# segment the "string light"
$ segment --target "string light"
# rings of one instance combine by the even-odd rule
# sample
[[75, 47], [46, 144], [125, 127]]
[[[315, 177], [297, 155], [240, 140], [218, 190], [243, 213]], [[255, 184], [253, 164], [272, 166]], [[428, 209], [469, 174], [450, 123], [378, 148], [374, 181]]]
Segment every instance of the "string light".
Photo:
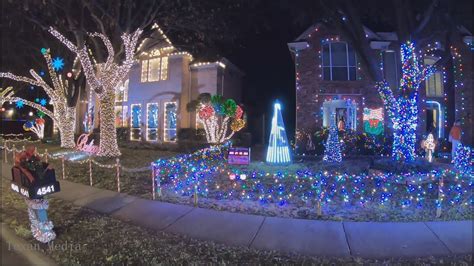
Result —
[[274, 105], [274, 111], [272, 121], [271, 131], [269, 141], [269, 145], [267, 149], [266, 162], [271, 163], [277, 164], [284, 163], [291, 163], [290, 152], [289, 145], [283, 120], [281, 113], [281, 105], [277, 101]]
[[131, 34], [124, 32], [121, 36], [125, 53], [125, 58], [120, 65], [115, 62], [115, 53], [112, 44], [107, 36], [99, 33], [90, 34], [91, 37], [97, 37], [101, 39], [107, 49], [108, 55], [105, 63], [93, 63], [88, 53], [89, 48], [85, 45], [81, 47], [77, 47], [54, 28], [50, 27], [49, 32], [61, 42], [70, 50], [76, 54], [80, 61], [89, 86], [96, 94], [99, 100], [100, 130], [100, 140], [98, 156], [118, 156], [121, 154], [117, 142], [117, 135], [115, 125], [115, 89], [119, 84], [128, 74], [134, 62], [134, 52], [139, 38], [143, 30], [138, 29]]
[[[415, 172], [408, 172], [399, 174], [391, 173], [368, 173], [352, 174], [336, 172], [313, 172], [306, 168], [291, 170], [279, 170], [275, 172], [270, 172], [230, 166], [225, 163], [226, 146], [203, 149], [191, 154], [180, 155], [167, 159], [161, 159], [153, 163], [155, 180], [167, 180], [160, 186], [164, 189], [168, 189], [181, 196], [189, 196], [197, 193], [202, 196], [218, 199], [235, 199], [244, 201], [253, 200], [264, 204], [269, 203], [276, 203], [283, 205], [290, 203], [300, 204], [309, 202], [316, 199], [328, 203], [339, 200], [349, 204], [356, 204], [363, 206], [367, 204], [394, 205], [406, 208], [410, 207], [420, 208], [434, 204], [438, 194], [439, 179], [451, 180], [443, 184], [442, 195], [443, 201], [453, 206], [464, 206], [471, 207], [474, 203], [471, 193], [474, 185], [473, 180], [467, 175], [449, 169], [445, 170], [434, 170], [427, 173]], [[216, 178], [216, 176], [227, 176], [230, 178]]]
[[336, 126], [335, 119], [336, 114], [334, 112], [331, 116], [330, 121], [329, 133], [328, 138], [325, 145], [325, 149], [323, 159], [323, 161], [328, 162], [334, 162], [338, 163], [342, 161], [342, 154], [341, 143], [339, 140], [338, 135], [338, 131]]
[[[221, 144], [229, 140], [236, 132], [241, 130], [245, 125], [245, 120], [242, 119], [243, 111], [241, 107], [236, 104], [234, 100], [230, 99], [225, 100], [225, 99], [218, 95], [213, 95], [210, 102], [200, 102], [197, 107], [198, 115], [197, 117], [199, 122], [202, 123], [206, 134], [206, 141], [212, 145]], [[229, 122], [230, 124], [230, 133], [228, 133]]]
[[415, 50], [414, 44], [409, 41], [401, 46], [402, 76], [400, 84], [401, 95], [397, 99], [386, 81], [381, 82], [376, 85], [388, 112], [390, 118], [393, 124], [393, 132], [394, 138], [392, 148], [392, 158], [395, 160], [414, 161], [415, 157], [416, 130], [418, 122], [418, 89], [422, 81], [434, 72], [434, 68], [430, 66], [423, 66], [418, 63], [418, 59]]

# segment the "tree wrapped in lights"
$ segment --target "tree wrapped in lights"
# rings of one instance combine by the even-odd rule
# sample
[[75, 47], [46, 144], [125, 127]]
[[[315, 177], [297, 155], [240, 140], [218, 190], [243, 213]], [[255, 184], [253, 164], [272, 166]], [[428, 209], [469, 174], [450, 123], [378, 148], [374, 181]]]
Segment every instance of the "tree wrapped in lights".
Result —
[[335, 114], [334, 114], [332, 115], [331, 116], [331, 120], [328, 137], [326, 142], [325, 145], [325, 149], [323, 159], [323, 161], [328, 162], [336, 162], [338, 163], [342, 161], [342, 150], [340, 140], [339, 142], [338, 132], [335, 121]]
[[[110, 39], [102, 33], [93, 33], [88, 35], [91, 37], [98, 37], [104, 44], [107, 50], [107, 57], [104, 63], [97, 63], [89, 57], [89, 49], [85, 44], [80, 47], [75, 45], [55, 29], [51, 27], [48, 31], [65, 45], [71, 51], [76, 54], [82, 66], [86, 79], [87, 83], [97, 96], [99, 101], [100, 129], [100, 140], [98, 156], [118, 156], [121, 154], [117, 142], [117, 135], [115, 125], [115, 114], [114, 110], [115, 100], [115, 89], [123, 79], [129, 72], [134, 62], [134, 52], [140, 35], [143, 30], [139, 29], [132, 33], [122, 33], [121, 38], [123, 43], [125, 54], [124, 60], [116, 59], [115, 52]], [[121, 64], [115, 61], [122, 61]]]
[[[212, 145], [222, 144], [231, 138], [234, 134], [242, 129], [245, 125], [245, 121], [243, 118], [243, 109], [238, 105], [237, 105], [233, 99], [225, 99], [219, 95], [210, 96], [209, 94], [204, 93], [199, 96], [197, 100], [190, 102], [187, 106], [188, 111], [197, 111], [198, 113], [197, 119], [203, 125], [206, 135], [207, 142]], [[230, 126], [230, 133], [229, 130], [229, 124]]]
[[283, 120], [281, 113], [281, 106], [278, 102], [274, 104], [274, 113], [272, 119], [272, 123], [270, 136], [269, 141], [269, 145], [267, 149], [266, 162], [271, 163], [289, 163], [291, 162], [289, 145]]
[[48, 69], [52, 87], [39, 75], [32, 69], [30, 70], [31, 78], [15, 75], [11, 73], [0, 73], [0, 77], [30, 84], [31, 85], [41, 87], [47, 94], [53, 107], [53, 111], [48, 110], [45, 106], [44, 102], [38, 103], [32, 102], [25, 99], [13, 96], [14, 94], [11, 87], [5, 95], [0, 95], [0, 104], [5, 101], [20, 102], [33, 108], [43, 113], [52, 119], [60, 134], [61, 142], [61, 147], [70, 148], [75, 148], [74, 136], [76, 117], [76, 105], [82, 80], [79, 77], [79, 70], [68, 78], [63, 77], [55, 73], [63, 67], [57, 63], [53, 63], [49, 49], [43, 48], [40, 50], [45, 59]]
[[416, 129], [417, 127], [418, 108], [417, 104], [418, 96], [418, 90], [421, 83], [434, 72], [435, 68], [430, 66], [424, 66], [419, 63], [415, 50], [415, 45], [411, 42], [407, 42], [401, 46], [402, 77], [400, 84], [400, 94], [397, 98], [388, 85], [386, 81], [378, 83], [376, 87], [383, 100], [385, 106], [388, 111], [388, 114], [393, 124], [394, 139], [392, 147], [392, 158], [397, 161], [402, 160], [407, 162], [415, 160]]

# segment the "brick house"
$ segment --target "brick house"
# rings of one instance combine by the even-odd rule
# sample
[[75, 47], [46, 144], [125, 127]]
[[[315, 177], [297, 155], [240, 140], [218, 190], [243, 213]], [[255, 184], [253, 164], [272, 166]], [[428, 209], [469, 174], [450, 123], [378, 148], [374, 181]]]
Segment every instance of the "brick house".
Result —
[[[309, 28], [288, 45], [291, 54], [295, 64], [296, 84], [296, 143], [299, 151], [304, 151], [308, 138], [323, 127], [328, 127], [333, 117], [339, 127], [376, 135], [390, 132], [391, 123], [386, 112], [382, 101], [374, 85], [375, 81], [368, 75], [368, 69], [361, 63], [357, 53], [341, 36], [337, 31], [319, 23]], [[451, 47], [443, 47], [442, 36], [434, 36], [432, 41], [424, 47], [417, 47], [421, 52], [425, 64], [433, 64], [439, 59], [438, 52], [450, 49], [453, 60], [451, 64], [445, 66], [443, 71], [439, 71], [422, 83], [419, 90], [419, 119], [417, 131], [418, 136], [431, 132], [439, 139], [447, 139], [450, 128], [456, 119], [462, 120], [463, 133], [462, 142], [472, 145], [472, 131], [473, 95], [472, 56], [473, 48], [472, 34], [463, 27], [459, 27]], [[392, 89], [398, 88], [401, 75], [400, 48], [395, 42], [399, 40], [394, 32], [374, 32], [365, 27], [365, 32], [370, 44], [371, 53], [380, 63], [380, 70]]]
[[[116, 127], [121, 128], [128, 128], [130, 132], [129, 139], [133, 141], [166, 142], [176, 142], [178, 130], [186, 128], [196, 128], [201, 127], [196, 120], [196, 114], [188, 112], [186, 108], [187, 103], [196, 98], [202, 93], [218, 94], [228, 98], [232, 98], [238, 102], [241, 101], [241, 89], [243, 73], [238, 68], [225, 58], [214, 62], [201, 62], [195, 61], [190, 53], [177, 49], [155, 23], [154, 31], [150, 37], [143, 40], [137, 48], [137, 62], [131, 69], [128, 75], [116, 89]], [[98, 119], [92, 119], [98, 115], [94, 93], [86, 90], [78, 106], [79, 110], [78, 129], [82, 132], [88, 132], [94, 123], [94, 128], [98, 128]], [[154, 40], [163, 40], [158, 42]]]

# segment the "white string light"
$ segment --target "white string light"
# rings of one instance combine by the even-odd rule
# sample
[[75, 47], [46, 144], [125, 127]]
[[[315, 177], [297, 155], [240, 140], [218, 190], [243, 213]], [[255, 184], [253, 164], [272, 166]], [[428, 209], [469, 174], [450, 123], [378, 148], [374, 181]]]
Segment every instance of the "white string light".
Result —
[[0, 77], [6, 78], [17, 81], [27, 83], [31, 85], [41, 87], [46, 93], [50, 99], [50, 102], [53, 106], [53, 112], [40, 105], [18, 97], [12, 97], [14, 93], [10, 93], [7, 98], [0, 100], [0, 104], [7, 100], [12, 101], [17, 101], [21, 100], [25, 104], [42, 112], [53, 120], [54, 125], [59, 129], [61, 141], [61, 147], [70, 148], [75, 148], [74, 138], [76, 115], [76, 107], [70, 107], [67, 102], [68, 95], [67, 94], [69, 83], [56, 74], [52, 64], [52, 60], [49, 49], [45, 49], [42, 53], [44, 55], [53, 87], [50, 86], [31, 68], [30, 73], [34, 79], [15, 75], [11, 73], [0, 73]]
[[117, 142], [117, 135], [115, 125], [115, 89], [118, 85], [128, 74], [134, 62], [134, 55], [138, 40], [142, 32], [141, 28], [131, 34], [127, 33], [122, 33], [121, 38], [124, 46], [125, 58], [120, 65], [115, 62], [115, 53], [112, 45], [108, 37], [99, 33], [93, 33], [89, 35], [92, 37], [99, 37], [103, 42], [108, 52], [108, 55], [105, 63], [93, 63], [89, 55], [87, 46], [79, 47], [76, 46], [54, 28], [50, 27], [49, 32], [65, 45], [66, 47], [77, 55], [84, 71], [88, 85], [96, 94], [99, 100], [100, 130], [100, 140], [98, 156], [118, 156], [121, 154]]

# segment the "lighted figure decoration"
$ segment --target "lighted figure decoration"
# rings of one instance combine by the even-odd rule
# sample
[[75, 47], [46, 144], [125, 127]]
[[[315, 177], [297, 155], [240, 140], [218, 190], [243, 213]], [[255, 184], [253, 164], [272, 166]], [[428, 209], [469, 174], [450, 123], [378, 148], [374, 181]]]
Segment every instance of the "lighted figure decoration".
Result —
[[379, 108], [375, 109], [364, 108], [363, 115], [363, 119], [364, 131], [369, 134], [375, 135], [379, 135], [383, 133], [384, 129], [383, 123], [384, 119], [383, 112], [383, 108]]
[[472, 169], [471, 170], [472, 164], [471, 158], [472, 154], [472, 151], [470, 147], [459, 144], [456, 154], [454, 162], [455, 168], [462, 173], [467, 174], [471, 173]]
[[77, 141], [76, 148], [78, 150], [86, 152], [94, 155], [98, 153], [99, 151], [99, 147], [95, 145], [94, 144], [94, 139], [92, 139], [88, 144], [88, 139], [90, 135], [90, 133], [85, 133], [81, 135], [80, 135]]
[[88, 85], [92, 91], [94, 91], [99, 101], [100, 129], [100, 139], [98, 156], [119, 156], [121, 153], [118, 146], [117, 139], [117, 134], [115, 126], [115, 89], [128, 74], [135, 61], [135, 51], [138, 40], [143, 30], [137, 29], [132, 34], [124, 33], [120, 36], [123, 42], [123, 56], [116, 56], [113, 45], [108, 37], [100, 33], [93, 33], [88, 35], [91, 37], [99, 37], [104, 44], [107, 50], [108, 55], [105, 62], [97, 63], [91, 59], [89, 53], [90, 49], [85, 45], [78, 47], [52, 27], [48, 31], [65, 45], [71, 51], [76, 54], [82, 66]]
[[431, 163], [433, 158], [433, 154], [436, 146], [433, 134], [431, 133], [429, 133], [426, 140], [422, 141], [421, 145], [423, 149], [424, 149], [426, 154], [425, 157], [428, 161], [429, 162]]
[[334, 113], [331, 117], [329, 130], [329, 134], [327, 140], [325, 144], [325, 149], [323, 159], [323, 161], [328, 162], [336, 162], [338, 163], [342, 161], [342, 153], [341, 144], [339, 140], [337, 127], [336, 126], [335, 119], [335, 115]]
[[311, 134], [307, 134], [307, 138], [308, 138], [306, 145], [306, 149], [307, 151], [311, 151], [315, 150], [315, 146], [312, 139]]
[[267, 149], [266, 160], [267, 163], [279, 164], [284, 163], [291, 163], [289, 143], [287, 137], [283, 119], [281, 113], [281, 105], [277, 101], [274, 105], [274, 111], [272, 119], [271, 129], [269, 141], [269, 145]]
[[28, 121], [23, 125], [23, 129], [26, 131], [31, 131], [35, 133], [38, 137], [39, 139], [43, 139], [44, 137], [44, 126], [45, 120], [42, 118], [37, 118], [34, 123], [30, 121]]
[[436, 70], [431, 66], [424, 66], [419, 63], [415, 50], [415, 45], [411, 42], [407, 42], [401, 46], [402, 76], [400, 84], [400, 95], [396, 96], [385, 81], [378, 83], [377, 88], [388, 111], [389, 116], [393, 124], [394, 138], [392, 148], [392, 158], [395, 160], [414, 161], [415, 156], [416, 131], [418, 120], [418, 90], [421, 83]]
[[16, 103], [16, 108], [21, 109], [23, 108], [25, 104], [24, 105], [24, 101], [20, 99], [21, 100], [17, 100]]
[[15, 75], [11, 73], [0, 73], [0, 78], [6, 78], [17, 81], [27, 83], [33, 86], [41, 87], [49, 97], [54, 111], [49, 110], [45, 107], [47, 103], [46, 99], [35, 99], [36, 102], [29, 101], [18, 97], [14, 97], [13, 93], [9, 95], [8, 100], [15, 101], [21, 100], [25, 104], [43, 113], [52, 119], [55, 126], [59, 129], [61, 141], [61, 147], [68, 148], [75, 148], [74, 135], [76, 120], [76, 111], [74, 99], [78, 96], [80, 83], [79, 72], [77, 72], [73, 80], [65, 79], [56, 73], [53, 66], [49, 49], [41, 50], [45, 59], [48, 69], [51, 82], [47, 82], [32, 69], [30, 70], [31, 78]]
[[[243, 118], [243, 109], [237, 105], [233, 99], [225, 99], [219, 95], [210, 96], [209, 94], [201, 94], [198, 99], [189, 103], [187, 107], [188, 111], [197, 111], [198, 114], [197, 119], [203, 125], [206, 135], [207, 142], [212, 145], [222, 144], [231, 138], [234, 134], [242, 129], [246, 124]], [[229, 130], [229, 124], [230, 126], [230, 133]]]
[[64, 61], [63, 58], [59, 57], [57, 57], [52, 60], [52, 66], [55, 71], [59, 71], [63, 69], [64, 65]]

